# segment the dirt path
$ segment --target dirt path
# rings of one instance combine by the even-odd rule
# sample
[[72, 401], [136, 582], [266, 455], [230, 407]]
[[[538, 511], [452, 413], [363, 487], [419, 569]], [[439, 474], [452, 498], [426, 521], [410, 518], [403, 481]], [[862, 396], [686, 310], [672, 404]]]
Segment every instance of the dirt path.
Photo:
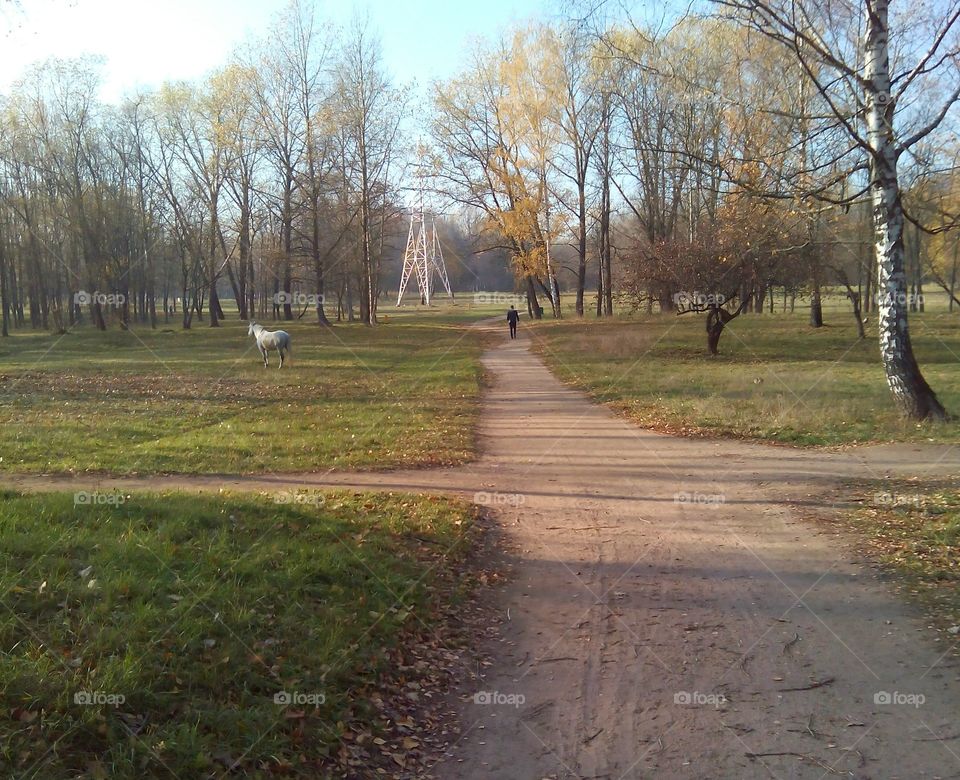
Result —
[[498, 598], [503, 622], [490, 648], [494, 663], [464, 696], [462, 736], [435, 771], [442, 778], [685, 778], [960, 777], [960, 667], [914, 614], [864, 567], [846, 557], [837, 539], [798, 519], [802, 506], [828, 509], [838, 477], [959, 473], [960, 456], [949, 447], [877, 447], [834, 453], [670, 437], [636, 428], [557, 382], [522, 338], [487, 353], [485, 363], [496, 378], [481, 420], [482, 458], [459, 469], [378, 473], [122, 479], [82, 479], [3, 476], [0, 484], [28, 489], [127, 489], [150, 488], [287, 490], [295, 487], [334, 486], [460, 493], [495, 507], [504, 529], [514, 576]]

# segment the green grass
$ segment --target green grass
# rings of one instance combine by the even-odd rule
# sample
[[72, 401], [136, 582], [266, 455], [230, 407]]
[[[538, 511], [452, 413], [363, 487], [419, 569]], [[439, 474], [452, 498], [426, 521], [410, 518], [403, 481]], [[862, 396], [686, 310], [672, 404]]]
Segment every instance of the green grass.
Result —
[[465, 305], [426, 313], [411, 307], [381, 315], [385, 323], [374, 329], [357, 324], [326, 329], [303, 323], [269, 324], [289, 330], [293, 340], [293, 360], [280, 371], [273, 355], [270, 369], [264, 369], [245, 325], [231, 318], [218, 330], [198, 322], [187, 332], [174, 325], [125, 332], [117, 328], [101, 333], [84, 326], [62, 336], [22, 332], [0, 342], [0, 470], [26, 472], [194, 473], [237, 473], [460, 463], [472, 458], [479, 394], [481, 338], [464, 323], [485, 315], [486, 310]]
[[[903, 420], [894, 406], [884, 378], [874, 335], [858, 342], [850, 314], [832, 310], [826, 328], [809, 329], [804, 312], [795, 314], [742, 315], [729, 325], [721, 340], [719, 357], [707, 355], [703, 315], [641, 315], [597, 321], [593, 319], [545, 321], [532, 330], [539, 350], [560, 378], [580, 388], [641, 425], [683, 434], [733, 437], [798, 445], [834, 445], [880, 441], [921, 441], [960, 442], [960, 426], [955, 422], [945, 425], [920, 425]], [[924, 374], [948, 410], [960, 416], [960, 315], [937, 312], [910, 316], [914, 346]]]
[[[322, 777], [343, 732], [358, 720], [375, 733], [382, 718], [372, 695], [393, 672], [390, 651], [415, 644], [418, 633], [436, 630], [441, 612], [455, 605], [467, 585], [461, 562], [471, 542], [472, 509], [454, 500], [391, 495], [329, 493], [282, 504], [269, 497], [138, 495], [77, 506], [71, 494], [0, 495], [0, 605], [0, 773], [5, 777], [52, 778], [200, 777], [229, 775]], [[282, 692], [315, 697], [286, 707], [275, 702], [275, 694]]]

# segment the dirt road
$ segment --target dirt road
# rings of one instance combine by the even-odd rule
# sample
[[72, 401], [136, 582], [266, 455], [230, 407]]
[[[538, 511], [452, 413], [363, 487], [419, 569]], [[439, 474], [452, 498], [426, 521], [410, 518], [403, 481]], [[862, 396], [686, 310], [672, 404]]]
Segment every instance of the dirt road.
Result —
[[835, 453], [669, 437], [636, 428], [556, 381], [522, 338], [492, 350], [484, 359], [495, 380], [481, 420], [482, 455], [476, 463], [456, 469], [359, 474], [274, 475], [246, 478], [191, 477], [83, 480], [3, 476], [1, 484], [25, 488], [157, 488], [274, 490], [333, 485], [464, 494], [497, 509], [514, 577], [498, 597], [499, 637], [486, 648], [495, 662], [463, 689], [462, 735], [434, 771], [441, 778], [820, 778], [834, 776], [885, 778], [960, 777], [960, 666], [944, 644], [866, 568], [848, 557], [837, 537], [799, 519], [801, 508], [830, 509], [838, 477], [960, 473], [960, 455], [947, 447], [878, 447]]
[[497, 663], [478, 687], [495, 703], [466, 703], [466, 734], [439, 776], [473, 778], [706, 778], [859, 776], [919, 778], [960, 776], [960, 685], [956, 663], [869, 569], [847, 560], [836, 539], [801, 521], [793, 504], [820, 506], [839, 475], [958, 472], [958, 455], [947, 448], [873, 448], [837, 454], [668, 437], [637, 429], [560, 385], [520, 344], [505, 346], [487, 360], [499, 378], [485, 422], [486, 451], [502, 453], [499, 467], [484, 459], [484, 485], [506, 495], [501, 515], [515, 545], [514, 580], [504, 599], [505, 621]]

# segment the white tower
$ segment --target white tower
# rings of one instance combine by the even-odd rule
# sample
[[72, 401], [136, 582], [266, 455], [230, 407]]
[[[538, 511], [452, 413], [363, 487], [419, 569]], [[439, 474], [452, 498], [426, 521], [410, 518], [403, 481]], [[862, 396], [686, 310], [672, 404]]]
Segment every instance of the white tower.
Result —
[[423, 304], [430, 305], [434, 284], [434, 274], [438, 275], [447, 293], [453, 298], [437, 233], [435, 222], [432, 218], [428, 221], [423, 208], [422, 192], [419, 212], [412, 212], [411, 217], [397, 302], [397, 307], [401, 306], [404, 294], [412, 273], [416, 273], [418, 290]]

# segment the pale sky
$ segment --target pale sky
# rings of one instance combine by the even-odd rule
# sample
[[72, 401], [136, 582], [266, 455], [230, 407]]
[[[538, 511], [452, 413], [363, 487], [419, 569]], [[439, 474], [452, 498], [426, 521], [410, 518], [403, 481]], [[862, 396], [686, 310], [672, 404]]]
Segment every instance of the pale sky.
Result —
[[[129, 90], [154, 87], [168, 79], [194, 79], [224, 63], [233, 48], [249, 34], [262, 32], [274, 14], [286, 5], [286, 0], [21, 0], [19, 11], [6, 3], [0, 18], [0, 92], [5, 92], [31, 63], [55, 56], [67, 58], [91, 53], [105, 58], [103, 98], [112, 102]], [[471, 36], [494, 35], [512, 22], [545, 17], [550, 0], [333, 0], [317, 1], [318, 16], [347, 24], [356, 11], [367, 11], [383, 43], [384, 60], [397, 83], [416, 79], [422, 83], [456, 73]]]

